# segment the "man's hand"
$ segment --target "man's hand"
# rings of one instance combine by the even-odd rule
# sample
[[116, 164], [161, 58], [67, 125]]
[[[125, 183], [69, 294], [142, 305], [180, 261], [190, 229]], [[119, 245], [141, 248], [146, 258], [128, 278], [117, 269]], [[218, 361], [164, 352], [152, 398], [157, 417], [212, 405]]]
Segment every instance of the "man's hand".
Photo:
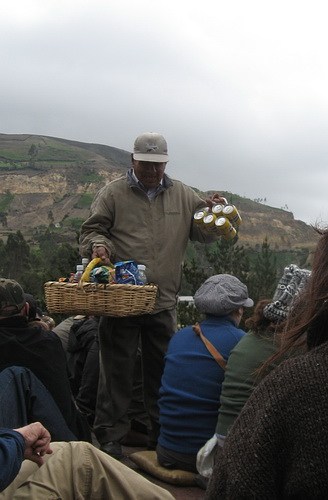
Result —
[[103, 246], [94, 245], [92, 252], [92, 259], [97, 258], [97, 257], [102, 259], [104, 265], [110, 265], [110, 255], [107, 249]]
[[228, 204], [227, 200], [218, 193], [214, 193], [211, 197], [205, 199], [207, 206], [211, 208], [216, 204], [220, 204], [218, 203], [224, 204]]
[[52, 452], [50, 445], [51, 437], [49, 433], [45, 427], [39, 422], [35, 422], [24, 427], [13, 430], [20, 433], [23, 437], [25, 442], [25, 447], [24, 458], [32, 461], [40, 466], [44, 463], [43, 456], [46, 454], [51, 454]]

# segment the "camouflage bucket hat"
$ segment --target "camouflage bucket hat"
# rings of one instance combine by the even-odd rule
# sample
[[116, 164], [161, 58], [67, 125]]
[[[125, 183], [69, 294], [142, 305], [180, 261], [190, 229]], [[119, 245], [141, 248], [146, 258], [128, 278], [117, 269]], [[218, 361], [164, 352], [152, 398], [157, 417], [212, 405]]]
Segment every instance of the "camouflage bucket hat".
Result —
[[15, 281], [10, 279], [0, 278], [0, 316], [11, 316], [19, 313], [23, 307], [25, 305], [26, 301], [22, 287]]

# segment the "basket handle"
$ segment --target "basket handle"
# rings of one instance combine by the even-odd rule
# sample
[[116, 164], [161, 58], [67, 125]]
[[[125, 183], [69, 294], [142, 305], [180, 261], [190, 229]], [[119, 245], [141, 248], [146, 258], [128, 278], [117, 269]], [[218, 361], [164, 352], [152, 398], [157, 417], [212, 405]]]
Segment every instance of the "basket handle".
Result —
[[[101, 258], [99, 257], [95, 257], [97, 258], [92, 259], [86, 267], [78, 283], [78, 288], [82, 289], [83, 288], [83, 284], [89, 282], [89, 279], [91, 271], [96, 267], [103, 262]], [[111, 263], [109, 264], [113, 267], [114, 267]]]
[[102, 262], [102, 259], [98, 257], [96, 257], [89, 262], [84, 271], [78, 283], [83, 282], [81, 283], [90, 281], [89, 280], [90, 274], [93, 269]]

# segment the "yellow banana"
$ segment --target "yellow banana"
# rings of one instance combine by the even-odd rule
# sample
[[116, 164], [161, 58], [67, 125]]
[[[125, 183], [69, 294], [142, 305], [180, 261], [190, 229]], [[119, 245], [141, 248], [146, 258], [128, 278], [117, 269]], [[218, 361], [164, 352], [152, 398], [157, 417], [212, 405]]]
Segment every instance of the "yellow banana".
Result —
[[88, 282], [89, 280], [91, 271], [101, 263], [102, 263], [102, 259], [98, 257], [97, 257], [93, 259], [92, 259], [86, 267], [81, 277], [81, 281], [84, 282]]

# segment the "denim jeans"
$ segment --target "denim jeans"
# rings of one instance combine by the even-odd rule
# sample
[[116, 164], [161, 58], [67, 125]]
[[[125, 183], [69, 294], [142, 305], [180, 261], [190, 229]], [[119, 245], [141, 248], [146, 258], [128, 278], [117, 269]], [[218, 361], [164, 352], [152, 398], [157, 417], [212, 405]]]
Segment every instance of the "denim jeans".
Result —
[[7, 368], [0, 372], [0, 427], [9, 428], [18, 428], [39, 420], [49, 431], [53, 441], [77, 441], [77, 439], [68, 427], [58, 407], [49, 392], [34, 374], [28, 369], [23, 367], [13, 366]]

